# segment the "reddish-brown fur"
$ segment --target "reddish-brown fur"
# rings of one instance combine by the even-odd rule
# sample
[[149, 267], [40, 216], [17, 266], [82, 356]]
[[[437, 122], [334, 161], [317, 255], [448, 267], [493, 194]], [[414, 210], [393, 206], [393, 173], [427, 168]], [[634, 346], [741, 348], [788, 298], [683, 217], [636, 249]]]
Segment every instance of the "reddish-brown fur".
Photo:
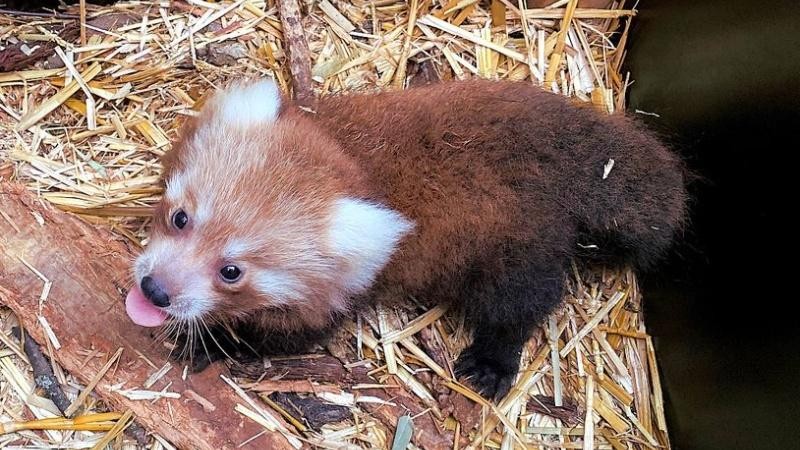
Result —
[[[404, 91], [365, 95], [342, 95], [321, 99], [307, 111], [289, 103], [282, 106], [277, 121], [267, 129], [244, 129], [244, 140], [257, 143], [275, 161], [288, 162], [258, 168], [249, 176], [283, 184], [283, 190], [302, 193], [306, 208], [324, 220], [324, 204], [341, 195], [376, 200], [402, 213], [416, 224], [413, 232], [405, 238], [362, 301], [396, 301], [410, 294], [433, 301], [458, 301], [473, 325], [475, 343], [459, 358], [458, 369], [487, 395], [506, 393], [518, 367], [518, 352], [532, 330], [560, 301], [567, 262], [590, 244], [601, 245], [596, 255], [615, 254], [647, 267], [659, 259], [683, 225], [686, 206], [683, 167], [679, 159], [646, 130], [628, 118], [602, 114], [525, 83], [472, 81], [438, 84]], [[219, 308], [254, 312], [239, 327], [251, 339], [277, 345], [275, 336], [287, 335], [293, 345], [301, 336], [319, 337], [342, 313], [326, 306], [325, 285], [333, 280], [306, 277], [320, 295], [304, 306], [257, 314], [262, 299], [245, 290]], [[231, 183], [228, 198], [240, 207], [259, 208], [259, 214], [269, 216], [274, 199], [262, 194], [249, 183]], [[213, 217], [213, 229], [204, 230], [210, 241], [241, 226], [233, 209]], [[184, 145], [180, 142], [165, 160], [165, 177], [184, 166]], [[185, 128], [184, 137], [190, 137], [214, 118], [208, 113]], [[161, 205], [155, 228], [166, 227], [170, 205]], [[262, 206], [237, 201], [253, 197], [261, 199]], [[604, 180], [604, 167], [612, 158], [615, 164]], [[261, 261], [281, 265], [287, 261]]]
[[[245, 177], [258, 180], [266, 184], [280, 185], [282, 190], [304, 194], [297, 197], [303, 212], [318, 220], [308, 220], [317, 236], [323, 236], [328, 204], [343, 193], [364, 196], [368, 195], [367, 184], [355, 162], [344, 155], [328, 149], [335, 148], [335, 144], [320, 130], [289, 120], [281, 120], [270, 127], [269, 134], [258, 128], [242, 128], [239, 140], [258, 143], [263, 152], [282, 164], [270, 165], [269, 173], [264, 173], [262, 166], [252, 167]], [[217, 191], [220, 203], [226, 203], [232, 207], [227, 210], [217, 210], [212, 221], [200, 230], [207, 254], [212, 254], [224, 244], [226, 238], [235, 234], [249, 234], [241, 229], [251, 225], [255, 234], [259, 223], [276, 214], [278, 198], [253, 191], [254, 183], [230, 183], [222, 177]], [[272, 311], [255, 318], [259, 323], [257, 327], [270, 330], [293, 331], [310, 328], [325, 328], [331, 324], [330, 298], [325, 296], [326, 285], [333, 281], [319, 272], [299, 274], [310, 291], [322, 293], [317, 296], [308, 296], [309, 301], [293, 309]], [[264, 299], [246, 285], [229, 296], [221, 296], [217, 306], [220, 313], [233, 318], [259, 308]], [[185, 126], [183, 137], [165, 157], [163, 178], [168, 180], [172, 174], [185, 168], [186, 161], [182, 158], [187, 148], [187, 138], [193, 136], [206, 118], [201, 115], [200, 122], [192, 121]], [[292, 263], [292, 250], [288, 244], [273, 242], [274, 247], [283, 251], [269, 251], [249, 255], [245, 258], [264, 266], [284, 266]], [[189, 204], [175, 205], [163, 200], [155, 210], [154, 233], [180, 234], [169, 226], [169, 218], [175, 207], [191, 207], [194, 203], [193, 189], [187, 189]], [[245, 220], [237, 208], [255, 210], [256, 221]], [[215, 283], [219, 289], [231, 289], [223, 283]], [[231, 163], [222, 157], [218, 164]], [[300, 148], [308, 151], [296, 152]], [[219, 136], [224, 140], [229, 136]], [[280, 241], [281, 236], [273, 238]]]
[[[312, 119], [335, 137], [346, 153], [358, 161], [370, 179], [371, 191], [417, 222], [420, 233], [406, 241], [385, 274], [385, 281], [416, 290], [438, 284], [483, 259], [487, 251], [507, 242], [531, 243], [552, 256], [574, 253], [578, 231], [620, 233], [635, 251], [638, 262], [648, 265], [667, 247], [675, 231], [682, 227], [685, 211], [685, 196], [681, 161], [652, 135], [624, 116], [607, 116], [524, 83], [473, 81], [435, 85], [407, 91], [365, 96], [340, 96], [319, 101]], [[611, 158], [616, 161], [607, 179], [602, 179], [603, 167]], [[290, 108], [283, 116], [303, 114]], [[456, 292], [458, 285], [445, 287], [446, 292]]]

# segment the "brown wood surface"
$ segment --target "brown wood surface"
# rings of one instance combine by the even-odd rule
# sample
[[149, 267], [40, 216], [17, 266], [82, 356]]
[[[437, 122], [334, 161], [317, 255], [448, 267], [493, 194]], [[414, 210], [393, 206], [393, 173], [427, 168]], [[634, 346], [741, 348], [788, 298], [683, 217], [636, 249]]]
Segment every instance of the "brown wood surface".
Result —
[[278, 5], [280, 18], [283, 29], [284, 39], [288, 54], [290, 72], [292, 77], [294, 98], [302, 103], [308, 102], [314, 98], [313, 86], [311, 72], [311, 59], [307, 41], [304, 34], [302, 22], [302, 16], [298, 0], [278, 0]]
[[[397, 387], [389, 389], [359, 389], [356, 394], [380, 398], [387, 403], [359, 403], [360, 408], [368, 412], [391, 430], [395, 430], [400, 417], [407, 415], [414, 417], [414, 430], [412, 442], [419, 447], [428, 450], [452, 448], [453, 433], [439, 426], [428, 409], [417, 396], [407, 390], [401, 381], [391, 375], [383, 384]], [[327, 355], [319, 355], [313, 358], [302, 358], [276, 359], [271, 361], [272, 366], [267, 369], [258, 368], [264, 380], [280, 379], [279, 383], [307, 382], [312, 381], [329, 386], [337, 386], [353, 393], [352, 386], [358, 384], [373, 384], [377, 382], [367, 374], [367, 369], [363, 367], [354, 367], [348, 371], [337, 358]], [[256, 383], [253, 387], [254, 391], [275, 389], [276, 384], [273, 380], [262, 383]], [[465, 400], [468, 404], [475, 405], [471, 401]], [[452, 393], [453, 396], [460, 397], [460, 394]], [[253, 373], [249, 377], [256, 378]]]
[[[43, 284], [41, 279], [22, 263], [23, 259], [42, 273], [53, 283], [42, 312], [61, 344], [60, 350], [54, 350], [55, 359], [68, 371], [82, 382], [87, 384], [119, 347], [124, 349], [117, 367], [112, 367], [93, 391], [117, 410], [133, 410], [137, 422], [183, 449], [233, 449], [264, 429], [234, 410], [235, 404], [244, 402], [218, 377], [224, 368], [219, 363], [198, 374], [190, 374], [185, 382], [181, 378], [183, 366], [178, 364], [150, 389], [161, 390], [170, 382], [169, 392], [182, 393], [189, 388], [216, 406], [214, 412], [206, 412], [200, 404], [184, 394], [178, 399], [161, 399], [155, 402], [130, 400], [110, 389], [113, 384], [124, 383], [124, 388], [143, 389], [142, 383], [155, 371], [136, 354], [137, 350], [160, 368], [167, 360], [167, 349], [153, 341], [150, 330], [134, 325], [125, 314], [124, 300], [130, 281], [130, 266], [134, 253], [123, 240], [102, 227], [89, 224], [76, 216], [56, 210], [30, 194], [20, 185], [0, 182], [0, 210], [13, 221], [14, 225], [0, 215], [0, 302], [12, 308], [34, 339], [43, 344], [46, 335], [37, 318], [38, 306]], [[241, 448], [278, 449], [292, 448], [280, 433], [266, 433]], [[87, 352], [98, 351], [98, 356], [87, 359]], [[35, 213], [44, 219], [44, 225], [38, 224]]]

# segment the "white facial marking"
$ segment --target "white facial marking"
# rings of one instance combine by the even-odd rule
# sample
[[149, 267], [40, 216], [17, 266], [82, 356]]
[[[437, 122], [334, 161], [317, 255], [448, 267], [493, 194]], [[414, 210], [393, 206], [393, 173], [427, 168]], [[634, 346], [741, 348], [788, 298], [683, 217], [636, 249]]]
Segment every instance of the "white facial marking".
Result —
[[145, 253], [136, 258], [133, 268], [134, 279], [137, 285], [141, 284], [140, 283], [142, 278], [147, 274], [150, 269], [151, 265], [151, 259], [148, 257], [149, 255]]
[[186, 287], [182, 293], [171, 301], [172, 304], [166, 309], [171, 315], [179, 319], [188, 320], [194, 319], [202, 316], [211, 311], [214, 305], [213, 300], [213, 289], [207, 281], [198, 276], [187, 280]]
[[174, 256], [177, 250], [172, 239], [159, 239], [149, 243], [141, 255], [138, 257], [134, 266], [136, 281], [138, 285], [143, 277], [151, 273], [156, 265], [164, 261], [170, 261]]
[[198, 197], [197, 200], [196, 208], [192, 215], [190, 215], [190, 221], [194, 222], [196, 226], [202, 225], [208, 221], [212, 216], [212, 206], [209, 200], [208, 196], [203, 195]]
[[[167, 281], [180, 289], [170, 294], [170, 306], [164, 309], [172, 316], [182, 320], [190, 320], [204, 315], [213, 308], [214, 291], [210, 282], [201, 273], [194, 270], [188, 255], [194, 254], [196, 242], [191, 241], [187, 244], [178, 247], [173, 239], [167, 238], [152, 240], [137, 259], [134, 265], [135, 283], [139, 285], [143, 277], [148, 275], [163, 279], [163, 271], [171, 268], [175, 269], [165, 276]], [[172, 264], [177, 260], [181, 260], [180, 264]]]
[[281, 103], [280, 91], [273, 80], [266, 79], [255, 83], [238, 85], [221, 94], [218, 98], [221, 116], [224, 122], [245, 126], [255, 125], [267, 121], [274, 121], [277, 116]]
[[290, 274], [279, 270], [270, 270], [260, 270], [254, 274], [253, 281], [254, 286], [260, 293], [271, 296], [279, 304], [285, 304], [292, 300], [297, 300], [302, 298], [302, 284], [297, 278]]
[[249, 242], [245, 240], [239, 239], [231, 239], [226, 245], [223, 250], [222, 254], [223, 258], [231, 260], [239, 258], [248, 254], [253, 251], [253, 245]]
[[346, 289], [356, 292], [367, 288], [389, 260], [398, 243], [413, 227], [413, 223], [397, 212], [384, 206], [350, 198], [344, 198], [335, 202], [333, 218], [329, 231], [330, 242], [335, 252], [349, 261], [349, 267], [345, 269]]
[[165, 196], [172, 201], [177, 201], [181, 199], [185, 191], [186, 185], [185, 179], [186, 175], [183, 173], [178, 173], [170, 177], [166, 182]]
[[187, 209], [185, 202], [186, 191], [189, 186], [189, 182], [199, 176], [197, 171], [189, 169], [188, 171], [177, 173], [166, 180], [166, 188], [164, 194], [167, 199], [177, 208], [183, 208], [188, 215], [190, 221], [197, 225], [204, 223], [212, 217], [212, 211], [211, 196], [207, 194], [207, 190], [197, 189], [197, 185], [193, 186], [193, 191], [197, 194], [197, 203], [194, 210]]

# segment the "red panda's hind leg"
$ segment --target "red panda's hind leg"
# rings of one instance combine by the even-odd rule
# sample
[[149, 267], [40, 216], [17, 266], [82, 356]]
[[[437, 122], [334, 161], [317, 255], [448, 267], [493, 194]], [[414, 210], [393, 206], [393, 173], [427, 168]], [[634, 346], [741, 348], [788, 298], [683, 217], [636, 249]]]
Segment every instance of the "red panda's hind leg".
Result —
[[525, 260], [536, 250], [527, 248], [528, 252], [497, 258], [494, 264], [484, 264], [470, 273], [463, 294], [467, 323], [472, 328], [473, 342], [458, 357], [455, 367], [456, 375], [463, 379], [486, 398], [501, 399], [510, 389], [518, 372], [521, 352], [525, 343], [531, 336], [533, 331], [560, 302], [563, 294], [567, 257], [556, 257], [545, 262]]

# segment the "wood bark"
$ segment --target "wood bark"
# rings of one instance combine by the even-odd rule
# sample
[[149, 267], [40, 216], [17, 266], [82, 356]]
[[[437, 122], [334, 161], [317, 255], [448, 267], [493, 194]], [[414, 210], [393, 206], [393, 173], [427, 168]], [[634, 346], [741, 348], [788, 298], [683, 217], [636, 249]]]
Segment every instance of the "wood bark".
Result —
[[291, 73], [294, 96], [301, 104], [305, 104], [313, 100], [314, 95], [310, 64], [311, 64], [309, 47], [303, 31], [301, 11], [297, 0], [278, 0], [279, 13], [283, 31], [285, 45], [288, 53], [289, 68]]

